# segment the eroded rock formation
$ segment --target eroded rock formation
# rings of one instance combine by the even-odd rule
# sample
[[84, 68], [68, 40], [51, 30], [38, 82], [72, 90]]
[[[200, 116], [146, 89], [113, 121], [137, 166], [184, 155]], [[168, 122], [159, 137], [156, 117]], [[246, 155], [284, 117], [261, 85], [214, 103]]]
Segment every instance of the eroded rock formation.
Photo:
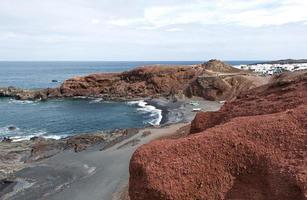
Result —
[[138, 98], [173, 95], [179, 93], [190, 84], [191, 80], [202, 72], [202, 68], [195, 66], [196, 67], [180, 66], [176, 67], [170, 66], [149, 66], [147, 67], [137, 68], [133, 70], [121, 73], [103, 74], [94, 74], [84, 77], [79, 77], [67, 80], [63, 84], [60, 88], [61, 94], [64, 96], [99, 96], [109, 98]]
[[250, 116], [274, 113], [283, 111], [287, 109], [292, 109], [307, 102], [306, 88], [307, 76], [307, 71], [303, 72], [298, 72], [286, 73], [273, 77], [270, 83], [244, 92], [233, 101], [226, 102], [224, 106], [217, 112], [198, 113], [191, 126], [191, 133], [196, 133], [226, 122], [236, 117], [245, 116]]
[[130, 177], [129, 192], [131, 200], [197, 200], [204, 199], [208, 200], [225, 199], [279, 200], [307, 200], [307, 72], [297, 72], [299, 73], [284, 74], [276, 78], [269, 84], [249, 91], [239, 96], [236, 100], [226, 103], [220, 111], [216, 112], [200, 114], [196, 116], [192, 126], [192, 134], [182, 139], [155, 141], [141, 147], [134, 154], [130, 164]]
[[50, 98], [67, 97], [82, 96], [103, 98], [108, 100], [132, 99], [165, 96], [163, 97], [184, 96], [199, 96], [211, 100], [223, 100], [231, 98], [246, 90], [257, 86], [266, 82], [268, 78], [262, 77], [236, 69], [218, 60], [212, 60], [203, 64], [191, 66], [171, 66], [159, 65], [140, 67], [126, 72], [118, 73], [97, 73], [82, 77], [77, 77], [66, 80], [59, 88], [51, 88], [39, 90], [24, 90], [13, 88], [6, 88], [0, 89], [0, 96], [11, 96], [21, 100], [31, 99], [32, 100], [38, 99], [43, 100]]

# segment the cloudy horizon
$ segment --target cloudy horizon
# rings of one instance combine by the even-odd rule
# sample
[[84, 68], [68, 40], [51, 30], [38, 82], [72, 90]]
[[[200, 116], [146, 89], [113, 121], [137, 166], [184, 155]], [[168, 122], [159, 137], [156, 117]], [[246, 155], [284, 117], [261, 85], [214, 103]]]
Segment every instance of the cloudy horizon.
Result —
[[213, 58], [225, 60], [270, 60], [292, 58], [296, 59], [307, 58], [306, 52], [307, 36], [307, 2], [299, 0], [252, 0], [248, 1], [238, 0], [219, 0], [215, 1], [205, 0], [163, 0], [147, 1], [135, 0], [131, 1], [119, 0], [108, 1], [104, 0], [48, 0], [44, 1], [36, 0], [19, 1], [15, 0], [0, 0], [0, 60], [128, 60], [207, 60]]

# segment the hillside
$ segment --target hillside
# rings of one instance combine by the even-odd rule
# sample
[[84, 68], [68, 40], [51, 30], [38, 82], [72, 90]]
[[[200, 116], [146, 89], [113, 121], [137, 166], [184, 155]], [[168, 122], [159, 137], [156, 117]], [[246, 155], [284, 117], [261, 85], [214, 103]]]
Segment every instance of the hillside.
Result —
[[307, 199], [307, 167], [306, 163], [307, 139], [307, 72], [287, 73], [276, 77], [268, 84], [245, 92], [232, 101], [226, 103], [219, 112], [202, 113], [198, 114], [193, 122], [190, 136], [178, 139], [166, 139], [152, 142], [139, 148], [135, 153], [130, 164], [130, 180], [129, 193], [132, 200], [171, 200], [204, 199], [210, 200], [223, 199], [282, 200], [302, 200]]

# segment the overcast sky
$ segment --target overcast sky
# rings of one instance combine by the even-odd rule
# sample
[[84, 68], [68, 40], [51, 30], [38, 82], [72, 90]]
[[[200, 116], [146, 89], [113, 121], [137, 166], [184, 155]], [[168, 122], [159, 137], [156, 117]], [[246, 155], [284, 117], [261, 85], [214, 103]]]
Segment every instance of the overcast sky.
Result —
[[307, 0], [302, 0], [0, 0], [0, 60], [206, 60], [212, 58], [217, 58], [225, 60], [255, 60], [289, 58], [307, 58]]

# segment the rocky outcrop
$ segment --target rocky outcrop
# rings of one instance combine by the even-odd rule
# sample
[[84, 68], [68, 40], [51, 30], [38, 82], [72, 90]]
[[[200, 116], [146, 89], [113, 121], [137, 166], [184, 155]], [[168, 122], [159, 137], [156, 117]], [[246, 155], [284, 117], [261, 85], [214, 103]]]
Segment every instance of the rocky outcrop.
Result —
[[260, 77], [250, 73], [239, 70], [217, 60], [211, 60], [208, 62], [200, 65], [192, 66], [160, 66], [160, 65], [137, 68], [133, 70], [121, 73], [105, 74], [94, 74], [84, 77], [79, 77], [67, 80], [63, 84], [60, 88], [60, 92], [62, 96], [95, 96], [103, 97], [107, 99], [116, 99], [123, 98], [125, 99], [151, 97], [181, 95], [183, 94], [189, 97], [196, 96], [202, 97], [209, 100], [223, 100], [231, 98], [249, 89], [266, 83], [268, 79], [264, 77]]
[[141, 67], [128, 71], [120, 73], [99, 73], [81, 77], [77, 77], [66, 80], [59, 88], [51, 88], [39, 90], [24, 90], [13, 88], [0, 89], [0, 96], [11, 96], [21, 100], [45, 100], [49, 98], [70, 97], [78, 96], [95, 97], [103, 98], [107, 100], [135, 99], [140, 98], [181, 96], [185, 95], [189, 97], [198, 96], [211, 100], [221, 100], [228, 99], [235, 96], [241, 92], [254, 87], [265, 82], [266, 78], [236, 69], [218, 60], [212, 60], [203, 64], [191, 66], [170, 66], [158, 65]]
[[191, 67], [183, 66], [179, 67], [167, 66], [148, 66], [121, 73], [103, 74], [94, 74], [84, 77], [79, 77], [67, 80], [63, 84], [60, 88], [61, 94], [64, 96], [95, 96], [104, 97], [109, 99], [116, 98], [139, 98], [161, 96], [170, 96], [181, 92], [189, 84], [192, 79], [202, 72], [202, 68], [198, 67]]
[[221, 60], [217, 60], [213, 59], [214, 60], [209, 60], [208, 62], [201, 64], [201, 65], [205, 70], [213, 72], [224, 73], [238, 73], [240, 72], [247, 73], [239, 69], [235, 68], [230, 65], [220, 61]]
[[130, 167], [130, 177], [129, 192], [131, 200], [174, 200], [203, 199], [210, 200], [223, 199], [284, 200], [291, 199], [302, 200], [307, 199], [307, 78], [306, 72], [292, 74], [285, 74], [274, 78], [270, 84], [256, 88], [241, 95], [236, 99], [226, 103], [220, 111], [207, 114], [198, 114], [193, 123], [193, 132], [201, 131], [184, 138], [172, 140], [159, 140], [143, 146], [136, 151], [131, 160]]
[[307, 71], [303, 72], [292, 72], [286, 73], [273, 77], [270, 83], [263, 86], [252, 89], [241, 94], [233, 101], [226, 102], [224, 106], [217, 112], [198, 113], [196, 117], [192, 122], [191, 129], [191, 133], [196, 133], [226, 122], [236, 117], [245, 116], [252, 116], [280, 112], [288, 109], [292, 109], [307, 102]]
[[48, 139], [41, 137], [34, 137], [29, 140], [15, 142], [7, 141], [9, 139], [3, 139], [0, 143], [0, 187], [1, 185], [1, 180], [6, 180], [12, 176], [16, 172], [31, 165], [35, 164], [35, 163], [54, 156], [64, 151], [68, 150], [72, 150], [77, 153], [87, 149], [96, 145], [99, 145], [101, 151], [105, 150], [124, 140], [129, 138], [138, 133], [139, 130], [131, 128], [132, 129], [121, 129], [109, 132], [101, 133], [96, 133], [77, 135], [64, 138], [57, 140], [52, 139]]
[[18, 100], [46, 100], [48, 96], [47, 95], [45, 91], [46, 90], [26, 90], [18, 88], [12, 87], [9, 87], [5, 88], [0, 88], [0, 97], [13, 97], [17, 99]]
[[263, 84], [267, 83], [269, 79], [268, 77], [261, 77], [253, 75], [248, 75], [240, 74], [230, 75], [224, 74], [226, 75], [205, 75], [197, 77], [189, 86], [185, 91], [186, 96], [190, 97], [195, 96], [201, 97], [208, 100], [230, 100], [235, 98], [235, 97], [248, 90], [256, 87]]

